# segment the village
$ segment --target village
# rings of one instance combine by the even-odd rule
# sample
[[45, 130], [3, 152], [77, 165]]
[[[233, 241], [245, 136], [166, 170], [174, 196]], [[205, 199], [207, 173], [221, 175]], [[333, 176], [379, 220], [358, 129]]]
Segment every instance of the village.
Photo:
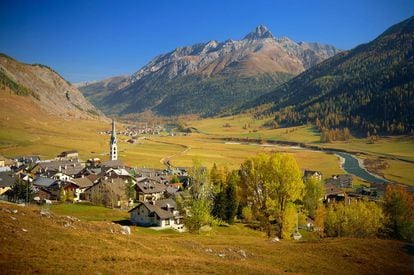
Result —
[[[165, 169], [139, 168], [128, 167], [118, 158], [117, 135], [115, 128], [115, 121], [112, 121], [112, 130], [104, 133], [110, 134], [109, 160], [103, 161], [98, 158], [92, 158], [81, 163], [78, 151], [74, 150], [61, 152], [55, 159], [42, 160], [37, 156], [22, 156], [11, 159], [1, 158], [0, 163], [0, 199], [20, 203], [52, 204], [68, 202], [75, 203], [88, 203], [126, 210], [130, 212], [130, 224], [140, 226], [158, 228], [171, 228], [181, 231], [185, 230], [183, 223], [183, 214], [177, 207], [176, 199], [184, 197], [192, 186], [189, 171], [191, 167], [173, 167], [169, 161]], [[319, 181], [325, 180], [324, 195], [319, 199], [326, 203], [343, 201], [348, 202], [365, 198], [375, 201], [384, 195], [385, 185], [354, 188], [352, 175], [347, 174], [333, 175], [325, 179], [320, 171], [303, 170], [303, 179], [312, 178]], [[155, 133], [162, 129], [159, 125], [154, 129], [146, 126], [142, 128], [128, 128], [124, 135], [135, 137], [140, 133]], [[313, 220], [308, 217], [308, 225], [312, 226]]]

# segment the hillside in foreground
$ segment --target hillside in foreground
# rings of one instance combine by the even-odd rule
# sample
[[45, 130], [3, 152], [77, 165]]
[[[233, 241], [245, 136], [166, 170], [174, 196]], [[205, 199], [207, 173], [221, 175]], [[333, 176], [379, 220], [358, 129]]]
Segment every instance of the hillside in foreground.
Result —
[[127, 217], [126, 211], [94, 209], [99, 214], [106, 213], [106, 218], [101, 216], [93, 220], [90, 216], [86, 219], [78, 210], [79, 219], [68, 215], [76, 215], [74, 211], [70, 211], [71, 207], [63, 207], [67, 210], [58, 212], [66, 216], [53, 215], [55, 206], [51, 207], [50, 214], [41, 215], [39, 207], [20, 207], [12, 204], [0, 203], [0, 230], [3, 234], [0, 249], [0, 264], [4, 273], [59, 273], [63, 271], [67, 273], [87, 273], [91, 272], [108, 273], [219, 273], [234, 272], [246, 274], [271, 273], [280, 273], [285, 272], [298, 273], [359, 274], [410, 274], [414, 271], [413, 260], [413, 247], [404, 242], [376, 239], [356, 239], [344, 238], [297, 242], [291, 241], [271, 242], [262, 233], [246, 228], [240, 224], [228, 227], [214, 228], [211, 232], [194, 235], [169, 231], [154, 231], [150, 229], [133, 227], [131, 236], [121, 234], [120, 226], [111, 222]]

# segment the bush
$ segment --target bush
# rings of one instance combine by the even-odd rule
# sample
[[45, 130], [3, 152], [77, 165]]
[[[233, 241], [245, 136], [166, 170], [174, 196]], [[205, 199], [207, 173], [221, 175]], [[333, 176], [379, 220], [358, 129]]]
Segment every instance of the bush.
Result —
[[348, 236], [351, 237], [375, 237], [383, 227], [384, 221], [384, 215], [380, 206], [376, 202], [362, 201], [357, 201], [349, 204], [340, 203], [335, 205], [330, 206], [327, 212], [325, 222], [325, 232], [327, 236], [336, 237]]

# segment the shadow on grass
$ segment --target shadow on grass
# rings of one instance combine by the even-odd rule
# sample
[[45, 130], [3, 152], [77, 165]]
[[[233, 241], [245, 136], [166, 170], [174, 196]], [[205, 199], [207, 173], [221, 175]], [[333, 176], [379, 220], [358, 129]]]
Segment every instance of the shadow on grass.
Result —
[[132, 224], [130, 221], [130, 220], [125, 219], [123, 220], [112, 221], [113, 223], [118, 224], [124, 226], [131, 226]]
[[414, 243], [409, 243], [405, 245], [403, 246], [405, 247], [403, 247], [406, 252], [407, 253], [412, 256], [414, 255]]

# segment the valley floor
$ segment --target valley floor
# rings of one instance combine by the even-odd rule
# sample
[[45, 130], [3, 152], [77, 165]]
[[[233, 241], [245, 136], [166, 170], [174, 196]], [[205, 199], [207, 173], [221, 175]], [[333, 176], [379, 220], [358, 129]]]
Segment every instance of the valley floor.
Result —
[[[118, 222], [128, 215], [126, 211], [103, 209], [93, 206], [93, 213], [98, 213], [98, 217], [94, 218], [90, 211], [85, 217], [85, 207], [81, 207], [82, 211], [72, 206], [52, 206], [47, 214], [41, 215], [41, 208], [37, 206], [23, 207], [12, 204], [0, 203], [0, 230], [2, 237], [0, 248], [0, 264], [3, 273], [135, 273], [177, 274], [188, 273], [210, 273], [217, 274], [233, 272], [238, 274], [283, 273], [374, 274], [412, 274], [414, 270], [414, 257], [413, 246], [407, 243], [392, 240], [339, 238], [308, 241], [288, 241], [272, 242], [261, 233], [247, 228], [241, 224], [225, 227], [218, 227], [209, 232], [196, 235], [171, 231], [157, 231], [133, 226], [131, 235], [120, 234], [120, 226], [113, 222]], [[55, 213], [65, 214], [60, 216]]]
[[[368, 168], [392, 181], [409, 185], [414, 185], [414, 145], [414, 136], [380, 138], [375, 144], [368, 144], [366, 139], [354, 138], [347, 142], [320, 143], [320, 134], [309, 126], [275, 129], [268, 129], [261, 127], [268, 119], [256, 120], [247, 115], [187, 121], [187, 125], [198, 131], [187, 136], [182, 135], [158, 137], [152, 136], [147, 139], [139, 139], [135, 145], [126, 142], [130, 137], [119, 135], [118, 139], [119, 157], [128, 165], [134, 167], [144, 167], [165, 168], [163, 161], [170, 160], [175, 166], [191, 166], [193, 159], [198, 158], [204, 166], [210, 167], [215, 163], [220, 166], [226, 166], [230, 169], [236, 169], [245, 159], [258, 153], [275, 151], [291, 154], [295, 157], [301, 169], [307, 169], [321, 171], [325, 177], [335, 174], [343, 173], [338, 156], [317, 151], [281, 146], [262, 146], [255, 144], [226, 143], [222, 138], [243, 138], [297, 142], [319, 147], [339, 149], [361, 153], [360, 157], [370, 161]], [[49, 159], [66, 150], [78, 150], [81, 159], [86, 160], [92, 157], [97, 157], [107, 161], [109, 148], [109, 135], [99, 133], [111, 129], [109, 120], [90, 120], [51, 116], [30, 103], [27, 98], [0, 93], [0, 155], [11, 157], [22, 155], [38, 155], [43, 159]], [[356, 177], [354, 182], [358, 185], [364, 182]]]

